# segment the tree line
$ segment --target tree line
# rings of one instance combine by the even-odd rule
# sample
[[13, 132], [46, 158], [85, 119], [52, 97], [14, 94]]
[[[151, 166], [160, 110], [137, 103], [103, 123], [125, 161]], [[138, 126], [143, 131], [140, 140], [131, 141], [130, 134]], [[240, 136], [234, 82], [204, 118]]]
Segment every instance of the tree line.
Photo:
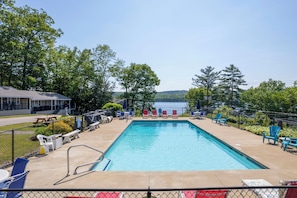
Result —
[[188, 102], [191, 109], [195, 109], [198, 99], [201, 103], [201, 106], [206, 108], [213, 107], [215, 108], [224, 105], [234, 108], [233, 109], [237, 108], [246, 111], [269, 111], [274, 112], [297, 113], [297, 81], [295, 81], [292, 87], [286, 87], [286, 84], [278, 80], [269, 79], [268, 81], [264, 81], [257, 87], [252, 87], [246, 90], [242, 88], [247, 84], [239, 68], [232, 64], [221, 71], [215, 71], [215, 67], [209, 66], [200, 70], [201, 74], [200, 75], [196, 74], [192, 79], [192, 84], [196, 87], [189, 90], [185, 97]]
[[38, 10], [28, 6], [20, 7], [14, 6], [15, 0], [1, 0], [0, 9], [0, 86], [9, 86], [23, 90], [33, 90], [45, 92], [55, 92], [70, 97], [75, 104], [79, 112], [84, 112], [101, 108], [106, 103], [112, 101], [112, 94], [117, 84], [125, 91], [120, 98], [129, 98], [132, 103], [131, 105], [141, 109], [150, 101], [152, 101], [156, 93], [155, 86], [159, 85], [160, 81], [156, 74], [151, 69], [149, 65], [143, 64], [132, 63], [126, 67], [124, 61], [117, 57], [115, 52], [107, 45], [98, 45], [91, 49], [86, 49], [70, 48], [66, 46], [55, 46], [56, 42], [63, 34], [63, 30], [53, 28], [54, 20], [43, 10]]

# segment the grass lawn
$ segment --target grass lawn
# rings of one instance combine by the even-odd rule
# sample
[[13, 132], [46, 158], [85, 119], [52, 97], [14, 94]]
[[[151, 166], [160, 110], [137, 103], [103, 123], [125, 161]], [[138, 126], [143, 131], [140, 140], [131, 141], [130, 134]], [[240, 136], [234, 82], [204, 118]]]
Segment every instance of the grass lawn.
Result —
[[[39, 149], [39, 142], [37, 141], [33, 141], [32, 142], [31, 137], [35, 136], [34, 132], [37, 127], [33, 127], [31, 123], [20, 123], [22, 124], [17, 124], [2, 126], [0, 126], [0, 158], [0, 166], [5, 163], [9, 161], [11, 161], [12, 155], [12, 139], [11, 130], [13, 129], [18, 132], [14, 134], [14, 144], [15, 145], [14, 150], [14, 156], [15, 158], [26, 155]], [[20, 133], [23, 131], [31, 131], [34, 133], [30, 134], [24, 133], [25, 134]], [[4, 131], [9, 131], [4, 133], [3, 134]]]

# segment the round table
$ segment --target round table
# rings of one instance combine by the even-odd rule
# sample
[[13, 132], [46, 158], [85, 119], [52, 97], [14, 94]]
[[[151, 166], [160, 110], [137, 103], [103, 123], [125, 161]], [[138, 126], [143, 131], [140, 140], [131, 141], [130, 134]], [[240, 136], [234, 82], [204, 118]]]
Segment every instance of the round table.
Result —
[[0, 169], [0, 184], [2, 182], [9, 177], [9, 172], [8, 171], [4, 169]]

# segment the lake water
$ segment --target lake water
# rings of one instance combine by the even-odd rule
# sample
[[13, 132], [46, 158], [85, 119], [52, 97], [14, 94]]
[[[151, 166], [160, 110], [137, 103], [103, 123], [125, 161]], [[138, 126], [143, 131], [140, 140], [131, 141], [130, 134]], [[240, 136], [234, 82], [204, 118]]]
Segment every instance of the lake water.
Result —
[[186, 102], [156, 102], [155, 101], [154, 106], [157, 110], [160, 108], [163, 110], [166, 110], [168, 114], [172, 114], [172, 110], [177, 110], [177, 114], [179, 115], [184, 113], [186, 112], [186, 108], [188, 103]]

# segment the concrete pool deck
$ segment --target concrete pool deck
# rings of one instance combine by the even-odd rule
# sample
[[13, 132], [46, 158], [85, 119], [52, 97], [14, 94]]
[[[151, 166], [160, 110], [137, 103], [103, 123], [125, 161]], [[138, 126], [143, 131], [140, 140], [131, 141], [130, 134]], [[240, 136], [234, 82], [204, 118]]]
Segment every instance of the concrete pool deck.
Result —
[[[29, 162], [26, 169], [31, 171], [27, 177], [25, 188], [86, 188], [129, 189], [166, 188], [185, 188], [208, 187], [242, 186], [242, 179], [264, 179], [274, 185], [279, 185], [279, 180], [297, 179], [297, 155], [292, 153], [283, 151], [279, 144], [275, 146], [266, 142], [262, 144], [262, 136], [258, 136], [246, 131], [232, 127], [219, 125], [214, 123], [209, 119], [204, 119], [200, 120], [196, 119], [179, 117], [178, 120], [188, 120], [194, 124], [222, 140], [231, 146], [246, 154], [269, 168], [268, 169], [250, 170], [206, 171], [187, 171], [153, 172], [93, 172], [89, 173], [85, 172], [90, 166], [84, 168], [78, 169], [79, 174], [73, 175], [75, 167], [87, 163], [96, 161], [100, 155], [96, 151], [83, 147], [73, 147], [70, 151], [70, 176], [66, 177], [67, 169], [67, 150], [70, 146], [79, 145], [86, 145], [105, 152], [126, 127], [130, 124], [131, 120], [120, 120], [116, 118], [110, 123], [101, 124], [99, 128], [91, 132], [87, 131], [80, 134], [80, 138], [74, 140], [70, 143], [65, 144], [60, 148], [46, 155], [33, 157], [29, 158]], [[133, 120], [152, 120], [152, 118], [145, 119], [139, 118], [133, 118]], [[164, 120], [162, 117], [157, 120]], [[166, 120], [173, 120], [171, 117]]]

